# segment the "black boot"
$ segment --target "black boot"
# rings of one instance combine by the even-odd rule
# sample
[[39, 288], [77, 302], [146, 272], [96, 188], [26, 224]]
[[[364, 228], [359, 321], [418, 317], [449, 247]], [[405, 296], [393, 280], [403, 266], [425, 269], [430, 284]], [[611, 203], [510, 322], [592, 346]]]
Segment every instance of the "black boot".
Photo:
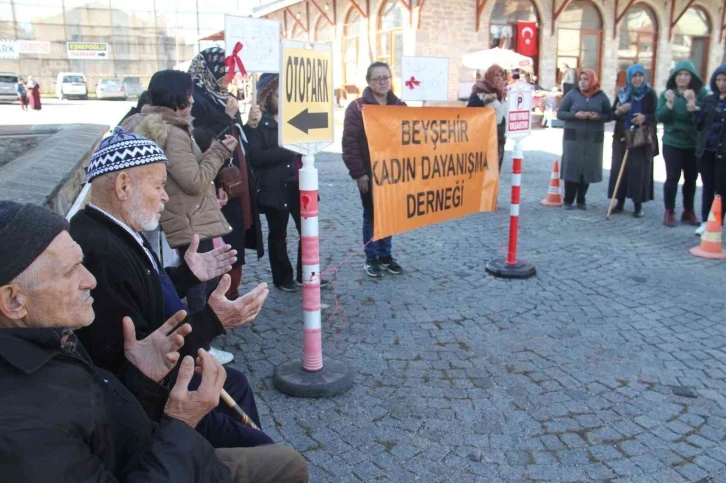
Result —
[[636, 218], [642, 218], [644, 215], [644, 211], [642, 205], [642, 203], [635, 203], [635, 208], [633, 216]]

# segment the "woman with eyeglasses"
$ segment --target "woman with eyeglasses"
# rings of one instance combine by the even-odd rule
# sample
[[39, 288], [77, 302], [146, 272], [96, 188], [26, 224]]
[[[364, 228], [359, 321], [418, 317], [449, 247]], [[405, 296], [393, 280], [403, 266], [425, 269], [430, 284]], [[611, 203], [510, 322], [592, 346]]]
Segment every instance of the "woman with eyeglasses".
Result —
[[387, 63], [375, 62], [367, 68], [366, 79], [368, 86], [364, 90], [361, 97], [357, 99], [347, 107], [344, 120], [344, 129], [342, 143], [343, 159], [349, 170], [349, 174], [357, 183], [363, 206], [363, 240], [366, 259], [364, 268], [369, 277], [380, 278], [384, 269], [393, 274], [403, 273], [403, 268], [393, 259], [391, 236], [372, 242], [374, 213], [371, 186], [371, 166], [370, 155], [361, 112], [364, 104], [395, 105], [406, 106], [391, 90], [391, 70]]

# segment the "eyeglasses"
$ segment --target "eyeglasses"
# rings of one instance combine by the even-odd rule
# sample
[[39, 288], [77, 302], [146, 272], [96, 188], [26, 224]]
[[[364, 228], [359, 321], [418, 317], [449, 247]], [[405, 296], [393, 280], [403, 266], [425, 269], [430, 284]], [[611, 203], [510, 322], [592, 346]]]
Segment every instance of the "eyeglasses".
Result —
[[370, 78], [372, 82], [383, 83], [389, 82], [391, 79], [391, 77], [389, 76], [383, 76], [381, 77]]

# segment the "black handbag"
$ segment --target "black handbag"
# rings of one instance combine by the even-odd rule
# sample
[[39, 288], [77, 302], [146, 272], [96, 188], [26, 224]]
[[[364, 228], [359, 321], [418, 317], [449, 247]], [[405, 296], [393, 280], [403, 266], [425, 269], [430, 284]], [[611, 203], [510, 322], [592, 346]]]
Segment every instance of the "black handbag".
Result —
[[632, 149], [651, 146], [655, 145], [655, 126], [651, 125], [645, 125], [645, 124], [638, 127], [633, 125], [630, 129], [625, 132], [626, 149]]

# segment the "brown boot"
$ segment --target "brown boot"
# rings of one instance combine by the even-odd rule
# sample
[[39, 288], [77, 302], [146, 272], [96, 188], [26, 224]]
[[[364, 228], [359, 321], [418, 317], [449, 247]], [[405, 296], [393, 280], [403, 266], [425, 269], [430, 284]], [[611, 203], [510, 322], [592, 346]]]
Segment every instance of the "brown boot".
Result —
[[689, 224], [693, 226], [700, 226], [700, 221], [692, 209], [684, 209], [682, 214], [681, 221]]
[[668, 227], [676, 227], [675, 214], [674, 210], [665, 209], [667, 210], [665, 212], [663, 224]]

